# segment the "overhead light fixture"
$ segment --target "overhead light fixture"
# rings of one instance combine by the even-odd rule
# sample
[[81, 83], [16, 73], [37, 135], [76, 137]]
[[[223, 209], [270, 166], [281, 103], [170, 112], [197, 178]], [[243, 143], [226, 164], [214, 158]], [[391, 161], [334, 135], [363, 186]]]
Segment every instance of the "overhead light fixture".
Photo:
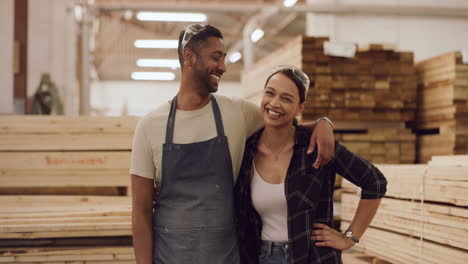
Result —
[[128, 21], [132, 19], [133, 15], [133, 11], [129, 10], [126, 10], [123, 14], [123, 18]]
[[240, 52], [236, 52], [232, 54], [231, 54], [229, 58], [229, 61], [232, 63], [234, 63], [241, 59], [242, 55]]
[[137, 48], [150, 48], [169, 49], [176, 49], [178, 46], [178, 40], [136, 40], [133, 45]]
[[261, 39], [264, 35], [264, 31], [261, 29], [257, 29], [251, 34], [251, 38], [252, 42], [256, 42]]
[[283, 3], [284, 6], [286, 7], [290, 7], [296, 4], [297, 2], [297, 0], [284, 0]]
[[83, 15], [83, 8], [79, 5], [75, 5], [74, 8], [74, 15], [76, 20], [78, 21], [82, 21]]
[[205, 14], [201, 13], [183, 13], [163, 12], [139, 12], [137, 15], [137, 19], [143, 21], [159, 21], [182, 22], [204, 22], [207, 20], [207, 16]]
[[131, 75], [131, 79], [136, 80], [161, 80], [170, 81], [175, 79], [175, 74], [171, 72], [133, 72]]
[[138, 59], [136, 63], [138, 67], [168, 67], [174, 69], [176, 69], [180, 67], [180, 64], [178, 60], [176, 59]]

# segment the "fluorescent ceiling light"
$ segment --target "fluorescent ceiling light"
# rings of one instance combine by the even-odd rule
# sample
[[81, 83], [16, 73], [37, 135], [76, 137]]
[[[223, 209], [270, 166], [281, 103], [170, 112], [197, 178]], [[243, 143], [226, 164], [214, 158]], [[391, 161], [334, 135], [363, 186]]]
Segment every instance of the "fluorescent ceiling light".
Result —
[[236, 52], [230, 55], [232, 56], [229, 57], [229, 61], [232, 63], [234, 63], [238, 61], [240, 58], [241, 60], [242, 54], [240, 52]]
[[283, 3], [284, 6], [286, 7], [290, 7], [296, 4], [297, 0], [284, 0]]
[[138, 20], [147, 21], [160, 21], [183, 22], [204, 22], [207, 20], [207, 16], [205, 14], [199, 13], [183, 13], [163, 12], [140, 12], [136, 15]]
[[264, 31], [260, 29], [256, 29], [251, 35], [251, 38], [252, 42], [256, 42], [261, 39], [264, 35]]
[[131, 79], [136, 80], [174, 80], [175, 78], [175, 74], [171, 72], [133, 72], [131, 75]]
[[176, 69], [180, 67], [180, 64], [178, 60], [176, 59], [138, 59], [136, 63], [138, 67], [168, 67], [174, 69]]
[[178, 46], [178, 40], [136, 40], [133, 45], [137, 48], [151, 48], [170, 49], [176, 49]]

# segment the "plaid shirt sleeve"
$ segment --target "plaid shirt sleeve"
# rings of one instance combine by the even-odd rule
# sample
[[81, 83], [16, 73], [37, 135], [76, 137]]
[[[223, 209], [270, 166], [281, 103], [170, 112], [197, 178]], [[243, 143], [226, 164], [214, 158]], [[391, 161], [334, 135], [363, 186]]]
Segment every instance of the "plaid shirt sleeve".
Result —
[[379, 169], [371, 163], [358, 155], [350, 151], [340, 143], [336, 142], [335, 158], [334, 158], [333, 162], [336, 172], [357, 186], [361, 187], [361, 199], [377, 199], [385, 196], [387, 183], [386, 179]]

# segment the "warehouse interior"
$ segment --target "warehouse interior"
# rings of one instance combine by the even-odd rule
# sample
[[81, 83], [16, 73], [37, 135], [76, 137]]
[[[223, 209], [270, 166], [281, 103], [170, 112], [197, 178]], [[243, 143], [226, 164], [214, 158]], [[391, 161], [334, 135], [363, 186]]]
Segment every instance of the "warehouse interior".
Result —
[[[468, 263], [468, 1], [464, 0], [89, 0], [1, 0], [0, 5], [0, 190], [0, 263], [136, 263], [131, 240], [131, 192], [129, 170], [133, 134], [139, 119], [173, 98], [179, 90], [181, 74], [177, 51], [177, 38], [184, 27], [194, 23], [212, 24], [223, 32], [226, 51], [226, 72], [221, 78], [218, 94], [260, 103], [266, 78], [274, 65], [289, 64], [302, 69], [311, 80], [307, 103], [300, 119], [301, 124], [308, 126], [321, 117], [329, 117], [334, 122], [334, 137], [354, 152], [375, 164], [387, 178], [388, 187], [378, 212], [358, 245], [343, 253], [343, 264], [375, 263]], [[337, 176], [334, 198], [336, 228], [343, 232], [351, 222], [359, 200], [360, 190], [351, 183]]]

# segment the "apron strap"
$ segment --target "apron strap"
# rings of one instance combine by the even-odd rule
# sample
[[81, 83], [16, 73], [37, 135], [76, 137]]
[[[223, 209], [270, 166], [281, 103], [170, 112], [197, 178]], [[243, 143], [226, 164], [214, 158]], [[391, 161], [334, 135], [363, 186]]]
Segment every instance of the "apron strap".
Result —
[[[175, 118], [177, 103], [177, 94], [172, 101], [166, 128], [166, 138], [165, 143], [169, 143], [172, 144], [173, 142], [173, 137], [175, 122]], [[219, 107], [216, 100], [214, 96], [211, 96], [212, 106], [218, 136], [224, 136], [224, 129], [220, 111]]]
[[217, 131], [218, 137], [223, 137], [225, 136], [224, 131], [224, 129], [221, 115], [220, 110], [215, 97], [213, 96], [211, 96], [212, 100], [212, 106], [215, 120], [216, 124]]
[[173, 139], [174, 126], [175, 122], [175, 117], [177, 102], [177, 94], [172, 100], [169, 114], [166, 129], [166, 138], [165, 143], [172, 143]]

